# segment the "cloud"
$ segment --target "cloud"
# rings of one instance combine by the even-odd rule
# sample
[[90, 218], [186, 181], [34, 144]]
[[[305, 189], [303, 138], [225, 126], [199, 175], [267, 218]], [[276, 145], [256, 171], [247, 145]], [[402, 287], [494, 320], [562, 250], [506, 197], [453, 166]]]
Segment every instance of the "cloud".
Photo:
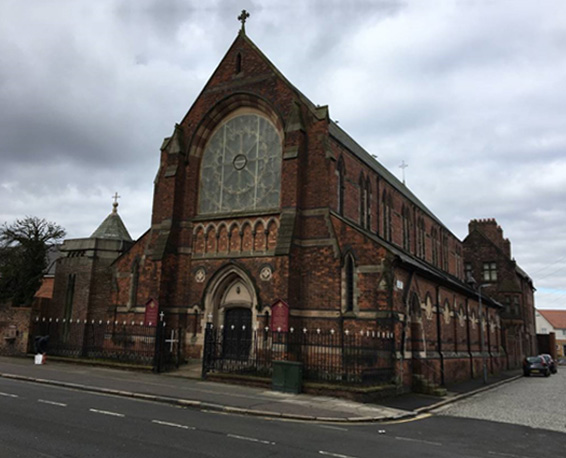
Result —
[[465, 238], [469, 219], [495, 217], [511, 240], [514, 256], [540, 287], [537, 297], [540, 306], [566, 307], [561, 291], [566, 280], [566, 258], [549, 268], [566, 248], [564, 198], [566, 191], [566, 94], [562, 88], [566, 73], [563, 51], [566, 45], [566, 2], [547, 1], [544, 8], [534, 2], [508, 2], [466, 1], [428, 2], [415, 1], [214, 1], [102, 0], [95, 3], [29, 0], [25, 3], [7, 0], [0, 6], [0, 183], [0, 223], [29, 214], [51, 219], [66, 227], [69, 237], [89, 236], [111, 210], [111, 197], [116, 190], [122, 195], [119, 210], [133, 237], [139, 237], [150, 225], [154, 176], [159, 164], [159, 147], [188, 110], [235, 37], [240, 26], [236, 18], [244, 7], [251, 13], [246, 32], [291, 82], [316, 104], [329, 104], [331, 117], [398, 177], [402, 159], [410, 165], [406, 171], [407, 185], [458, 237]]

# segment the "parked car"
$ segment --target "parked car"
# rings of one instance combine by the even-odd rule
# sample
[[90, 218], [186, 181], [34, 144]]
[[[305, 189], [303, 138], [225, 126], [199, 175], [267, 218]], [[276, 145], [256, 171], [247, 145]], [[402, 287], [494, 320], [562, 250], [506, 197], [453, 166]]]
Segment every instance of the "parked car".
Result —
[[541, 356], [531, 356], [525, 358], [523, 362], [523, 372], [524, 376], [529, 376], [532, 374], [541, 374], [547, 377], [551, 374], [549, 366], [545, 359]]
[[558, 373], [557, 372], [557, 362], [548, 354], [541, 354], [540, 356], [545, 359], [550, 369], [550, 372], [554, 374]]

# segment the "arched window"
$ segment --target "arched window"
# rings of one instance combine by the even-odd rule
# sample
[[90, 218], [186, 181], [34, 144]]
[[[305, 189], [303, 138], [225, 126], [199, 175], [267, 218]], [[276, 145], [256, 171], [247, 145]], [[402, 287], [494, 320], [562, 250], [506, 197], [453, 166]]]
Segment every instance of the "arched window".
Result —
[[340, 156], [337, 167], [338, 181], [338, 190], [337, 188], [338, 196], [338, 212], [340, 215], [344, 215], [344, 203], [345, 181], [345, 167], [342, 155]]
[[129, 300], [128, 307], [135, 307], [137, 304], [137, 297], [139, 277], [139, 260], [136, 258], [132, 264], [131, 273], [131, 278], [130, 289]]
[[366, 204], [366, 222], [365, 227], [369, 230], [371, 230], [371, 183], [369, 177], [367, 177], [366, 180], [365, 184]]
[[365, 181], [363, 173], [360, 174], [359, 183], [360, 199], [359, 206], [360, 224], [362, 227], [366, 227], [367, 220], [366, 216], [368, 208], [367, 204], [368, 200], [367, 190], [365, 185]]
[[236, 74], [238, 74], [242, 72], [242, 58], [241, 53], [238, 53], [236, 57], [236, 66], [235, 70]]
[[420, 216], [417, 220], [417, 256], [423, 259], [427, 258], [426, 257], [425, 231], [425, 226], [424, 219]]
[[349, 254], [345, 256], [344, 265], [344, 285], [345, 289], [344, 300], [344, 312], [354, 312], [355, 306], [355, 265], [353, 256]]
[[67, 286], [65, 300], [64, 317], [67, 322], [72, 316], [72, 312], [74, 299], [76, 278], [76, 274], [70, 274], [67, 278]]
[[244, 113], [232, 117], [222, 123], [213, 134], [206, 147], [202, 158], [200, 180], [199, 208], [200, 214], [212, 214], [264, 210], [273, 210], [279, 208], [281, 172], [282, 140], [277, 130], [267, 118], [255, 113]]
[[436, 228], [432, 228], [431, 230], [432, 248], [432, 264], [436, 266], [440, 265], [439, 264], [439, 247], [438, 232]]
[[382, 198], [383, 206], [383, 235], [386, 240], [391, 241], [391, 198], [384, 189]]
[[449, 252], [448, 241], [448, 237], [443, 231], [442, 234], [442, 245], [441, 249], [442, 257], [442, 266], [441, 266], [443, 270], [448, 271], [449, 267]]
[[412, 250], [411, 249], [411, 222], [410, 211], [409, 207], [403, 206], [402, 212], [403, 232], [403, 248], [408, 251]]

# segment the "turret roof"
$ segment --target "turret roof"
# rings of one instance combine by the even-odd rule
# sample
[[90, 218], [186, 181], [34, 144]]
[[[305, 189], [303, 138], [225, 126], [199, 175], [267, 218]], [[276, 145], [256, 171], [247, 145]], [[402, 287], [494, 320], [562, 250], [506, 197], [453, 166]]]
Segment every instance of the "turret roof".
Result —
[[132, 239], [126, 227], [117, 211], [118, 203], [114, 202], [112, 211], [92, 234], [90, 238], [94, 238], [116, 240], [121, 240], [131, 242]]

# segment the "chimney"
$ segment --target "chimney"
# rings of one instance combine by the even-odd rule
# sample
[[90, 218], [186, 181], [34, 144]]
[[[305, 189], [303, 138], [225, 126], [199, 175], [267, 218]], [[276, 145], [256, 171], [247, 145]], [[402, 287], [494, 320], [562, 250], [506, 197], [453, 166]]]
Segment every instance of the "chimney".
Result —
[[469, 222], [469, 234], [475, 230], [479, 231], [497, 246], [510, 258], [511, 256], [511, 248], [509, 239], [504, 239], [503, 235], [503, 231], [494, 218], [489, 218], [485, 219], [474, 219]]

